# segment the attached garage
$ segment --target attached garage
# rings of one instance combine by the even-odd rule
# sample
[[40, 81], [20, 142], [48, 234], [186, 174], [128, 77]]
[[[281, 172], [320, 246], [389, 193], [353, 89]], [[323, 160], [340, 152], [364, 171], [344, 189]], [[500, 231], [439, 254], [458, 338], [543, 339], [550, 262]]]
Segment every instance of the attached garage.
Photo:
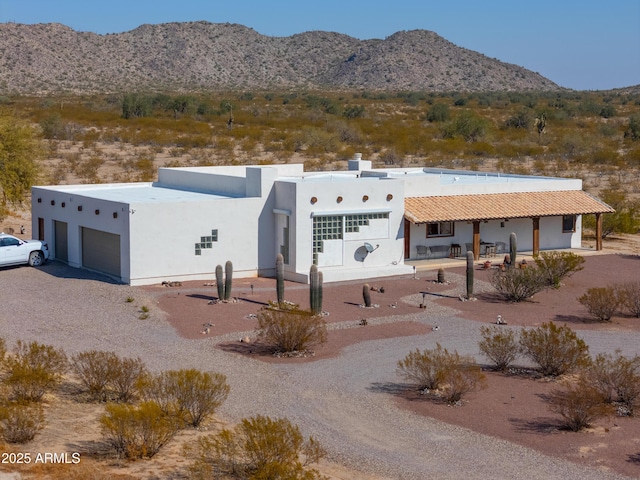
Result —
[[101, 272], [117, 277], [121, 277], [120, 235], [115, 234], [84, 227], [82, 227], [82, 266], [89, 269]]

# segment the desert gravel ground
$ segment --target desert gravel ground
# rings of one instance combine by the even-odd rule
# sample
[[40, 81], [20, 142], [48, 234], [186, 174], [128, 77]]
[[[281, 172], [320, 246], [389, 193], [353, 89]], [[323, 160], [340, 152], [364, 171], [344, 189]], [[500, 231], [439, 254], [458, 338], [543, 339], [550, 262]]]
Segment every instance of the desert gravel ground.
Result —
[[[0, 313], [0, 333], [10, 347], [16, 340], [37, 341], [61, 347], [69, 354], [91, 349], [111, 350], [122, 356], [140, 356], [152, 370], [192, 367], [225, 373], [231, 386], [230, 396], [217, 415], [231, 423], [254, 414], [285, 416], [299, 424], [305, 434], [317, 437], [329, 450], [331, 460], [378, 478], [401, 479], [533, 479], [594, 480], [626, 478], [606, 471], [583, 467], [562, 459], [546, 456], [534, 450], [398, 409], [388, 391], [397, 388], [396, 362], [410, 350], [434, 347], [436, 342], [442, 342], [462, 353], [477, 355], [478, 323], [453, 316], [451, 308], [433, 305], [429, 322], [438, 322], [439, 331], [423, 335], [370, 341], [346, 347], [340, 356], [298, 364], [269, 363], [214, 347], [221, 337], [191, 340], [180, 337], [158, 308], [152, 295], [143, 289], [111, 283], [103, 277], [52, 262], [39, 269], [25, 267], [0, 269], [0, 287], [2, 302]], [[593, 352], [621, 349], [635, 351], [640, 335], [627, 332], [592, 332], [583, 335]], [[150, 308], [150, 317], [144, 321], [139, 319], [143, 306]]]

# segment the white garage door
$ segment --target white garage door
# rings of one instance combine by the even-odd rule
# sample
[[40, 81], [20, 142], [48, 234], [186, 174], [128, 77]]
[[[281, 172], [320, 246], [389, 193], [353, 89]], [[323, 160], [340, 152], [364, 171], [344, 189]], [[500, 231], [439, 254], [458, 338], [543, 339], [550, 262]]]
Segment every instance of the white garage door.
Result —
[[83, 227], [82, 230], [82, 262], [84, 267], [119, 277], [121, 276], [120, 255], [120, 237], [119, 235]]

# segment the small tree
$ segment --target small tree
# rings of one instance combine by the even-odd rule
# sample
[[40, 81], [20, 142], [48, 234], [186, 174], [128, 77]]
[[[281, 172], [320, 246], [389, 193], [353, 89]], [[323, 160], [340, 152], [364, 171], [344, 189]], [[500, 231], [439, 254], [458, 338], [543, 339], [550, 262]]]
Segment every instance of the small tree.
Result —
[[610, 321], [620, 305], [620, 299], [616, 290], [612, 287], [594, 287], [587, 290], [578, 300], [582, 305], [586, 307], [590, 315], [600, 322], [606, 322]]
[[326, 323], [323, 318], [308, 311], [301, 310], [296, 308], [275, 310], [266, 308], [259, 311], [257, 331], [258, 337], [263, 340], [265, 344], [271, 347], [274, 351], [283, 352], [305, 351], [314, 346], [324, 344], [327, 338]]
[[542, 252], [534, 259], [537, 266], [545, 276], [547, 280], [547, 284], [559, 289], [562, 279], [584, 268], [585, 258], [571, 252], [566, 252], [550, 251], [548, 252]]
[[220, 474], [234, 478], [271, 479], [292, 479], [319, 480], [323, 478], [317, 470], [309, 468], [311, 464], [316, 463], [326, 455], [325, 451], [313, 437], [305, 440], [298, 427], [285, 418], [277, 419], [259, 415], [241, 421], [234, 429], [225, 429], [215, 435], [200, 438], [195, 449], [196, 460], [190, 470], [194, 479], [208, 479]]
[[577, 383], [573, 384], [568, 382], [564, 382], [562, 387], [554, 390], [550, 394], [548, 400], [551, 410], [562, 417], [563, 426], [572, 431], [578, 431], [590, 426], [593, 421], [612, 413], [612, 409], [604, 402], [601, 393], [584, 378], [580, 377]]
[[18, 401], [39, 401], [47, 390], [57, 387], [68, 367], [67, 357], [63, 351], [52, 346], [32, 342], [28, 344], [18, 340], [13, 356], [8, 357], [5, 363], [9, 372], [5, 382], [9, 387], [14, 399]]
[[496, 369], [502, 371], [506, 370], [509, 366], [518, 356], [520, 352], [520, 345], [517, 336], [513, 330], [507, 330], [503, 327], [491, 326], [493, 327], [482, 326], [480, 330], [482, 339], [479, 343], [480, 351], [495, 364]]
[[141, 388], [143, 397], [147, 400], [155, 403], [166, 415], [181, 419], [185, 423], [191, 426], [196, 427], [200, 425], [204, 419], [213, 414], [218, 407], [226, 400], [230, 389], [223, 374], [203, 372], [195, 369], [185, 369], [181, 370], [165, 371], [155, 376], [146, 378]]
[[38, 178], [38, 170], [37, 161], [44, 156], [43, 144], [36, 129], [30, 124], [15, 117], [4, 110], [0, 110], [0, 189], [2, 193], [0, 199], [0, 219], [4, 218], [8, 208], [13, 205], [20, 205]]
[[539, 327], [530, 329], [522, 329], [520, 336], [520, 342], [523, 353], [538, 365], [542, 374], [548, 376], [558, 376], [589, 364], [588, 347], [584, 341], [578, 337], [574, 331], [566, 325], [559, 327], [552, 322], [548, 322]]
[[491, 284], [505, 300], [513, 302], [520, 302], [530, 298], [535, 294], [543, 290], [547, 287], [547, 279], [545, 273], [537, 267], [521, 268], [516, 268], [512, 267], [504, 270], [496, 270], [491, 273], [489, 279]]
[[627, 282], [620, 285], [616, 286], [616, 292], [621, 305], [626, 309], [628, 313], [640, 319], [640, 281], [636, 281], [634, 282]]

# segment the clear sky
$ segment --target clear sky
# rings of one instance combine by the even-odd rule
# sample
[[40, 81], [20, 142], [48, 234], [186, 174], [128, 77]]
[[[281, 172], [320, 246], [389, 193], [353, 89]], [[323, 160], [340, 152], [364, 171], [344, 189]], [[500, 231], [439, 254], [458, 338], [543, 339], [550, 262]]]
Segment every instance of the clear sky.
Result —
[[433, 31], [457, 45], [506, 62], [517, 64], [543, 75], [561, 86], [581, 90], [600, 90], [640, 84], [640, 0], [356, 0], [130, 0], [0, 0], [0, 22], [35, 23], [62, 23], [76, 30], [100, 33], [116, 33], [131, 30], [142, 24], [204, 20], [215, 23], [239, 23], [267, 36], [287, 36], [313, 30], [322, 30], [342, 33], [361, 39], [384, 38], [400, 30], [424, 29]]

